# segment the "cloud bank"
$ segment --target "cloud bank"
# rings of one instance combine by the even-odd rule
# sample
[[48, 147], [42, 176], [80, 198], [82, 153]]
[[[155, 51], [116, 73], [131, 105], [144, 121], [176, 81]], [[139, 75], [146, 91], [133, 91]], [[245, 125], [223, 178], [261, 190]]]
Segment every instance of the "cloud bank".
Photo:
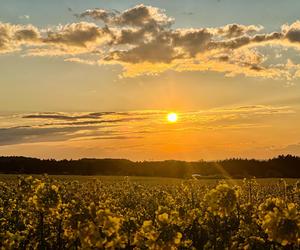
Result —
[[0, 146], [26, 143], [49, 142], [53, 141], [60, 142], [77, 140], [75, 141], [99, 140], [103, 139], [107, 140], [111, 139], [118, 140], [141, 139], [145, 137], [169, 133], [182, 133], [182, 131], [192, 132], [201, 130], [248, 129], [253, 129], [268, 125], [267, 120], [269, 117], [271, 121], [276, 117], [285, 117], [289, 115], [293, 115], [294, 111], [289, 107], [283, 106], [282, 107], [258, 105], [224, 108], [220, 108], [179, 113], [179, 119], [178, 124], [170, 127], [166, 120], [167, 112], [162, 110], [144, 111], [116, 112], [71, 113], [56, 113], [52, 112], [25, 114], [13, 114], [0, 116]]
[[18, 51], [27, 56], [62, 56], [64, 61], [96, 65], [117, 64], [123, 67], [122, 77], [135, 77], [141, 75], [149, 75], [158, 74], [169, 70], [178, 71], [213, 71], [223, 73], [227, 76], [241, 75], [264, 78], [292, 80], [300, 77], [300, 70], [297, 63], [292, 61], [288, 52], [284, 61], [276, 62], [269, 56], [275, 48], [283, 53], [288, 49], [292, 49], [298, 53], [300, 46], [300, 20], [290, 24], [283, 24], [278, 31], [266, 33], [261, 25], [230, 24], [220, 27], [173, 28], [175, 19], [167, 15], [166, 11], [155, 7], [141, 4], [123, 11], [101, 9], [99, 8], [86, 10], [76, 15], [78, 22], [44, 29], [35, 27], [31, 25], [18, 25], [7, 23], [0, 23], [0, 53], [10, 53]]

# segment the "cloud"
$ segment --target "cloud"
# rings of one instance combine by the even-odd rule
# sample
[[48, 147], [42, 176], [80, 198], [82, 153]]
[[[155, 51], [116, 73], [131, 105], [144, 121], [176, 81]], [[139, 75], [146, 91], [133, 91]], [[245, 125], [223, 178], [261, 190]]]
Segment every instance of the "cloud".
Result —
[[230, 38], [243, 36], [249, 34], [253, 34], [262, 30], [263, 28], [263, 26], [250, 25], [248, 26], [243, 25], [239, 24], [230, 24], [228, 25], [227, 25], [218, 29], [218, 34], [224, 35], [225, 37]]
[[[105, 136], [89, 137], [85, 139], [88, 140], [120, 140], [137, 139], [141, 139], [145, 137], [141, 136], [120, 136], [116, 135], [118, 136]], [[85, 140], [81, 138], [80, 141]]]
[[142, 136], [130, 136], [122, 135], [117, 131], [111, 130], [103, 129], [101, 131], [101, 127], [87, 126], [72, 126], [68, 127], [49, 127], [45, 128], [29, 127], [16, 127], [12, 128], [0, 129], [0, 146], [27, 143], [47, 142], [56, 141], [61, 141], [84, 140], [95, 140], [106, 139], [104, 140], [112, 139], [116, 140], [125, 139], [135, 139], [142, 138]]
[[7, 23], [1, 23], [0, 21], [0, 53], [4, 53], [13, 52], [17, 50], [19, 50], [21, 45], [32, 44], [34, 44], [38, 42], [40, 35], [40, 34], [39, 30], [35, 27], [31, 25], [15, 25]]
[[[108, 56], [104, 57], [103, 63], [111, 62], [123, 65], [125, 77], [133, 77], [144, 74], [157, 74], [169, 70], [208, 70], [214, 71], [212, 65], [218, 68], [224, 67], [227, 76], [234, 76], [240, 74], [248, 76], [270, 78], [286, 78], [286, 74], [277, 68], [273, 68], [269, 66], [262, 65], [263, 61], [254, 63], [246, 63], [242, 61], [232, 60], [223, 60], [231, 58], [236, 51], [245, 52], [250, 53], [243, 47], [250, 46], [259, 46], [273, 43], [284, 45], [287, 39], [291, 42], [295, 41], [299, 25], [295, 24], [283, 27], [281, 32], [276, 32], [261, 34], [256, 34], [263, 30], [262, 26], [253, 25], [231, 24], [219, 28], [177, 29], [172, 29], [171, 26], [174, 20], [167, 17], [164, 11], [150, 6], [139, 5], [123, 12], [109, 11], [97, 9], [96, 13], [90, 10], [84, 13], [80, 16], [103, 20], [107, 25], [117, 26], [119, 29], [115, 34], [111, 44], [120, 45], [128, 45], [127, 48], [118, 49], [112, 48]], [[217, 51], [222, 62], [217, 60], [217, 56], [206, 58], [210, 65], [205, 65], [197, 66], [202, 62], [196, 58], [200, 54], [204, 55], [212, 51]], [[100, 59], [96, 64], [102, 64]], [[291, 38], [292, 30], [295, 35]], [[186, 64], [192, 67], [187, 69]], [[89, 60], [87, 64], [92, 64]], [[83, 62], [77, 59], [78, 62]]]
[[115, 16], [115, 13], [110, 13], [106, 10], [97, 8], [95, 9], [89, 9], [80, 14], [75, 14], [76, 17], [80, 18], [84, 18], [88, 17], [93, 19], [96, 20], [100, 20], [105, 22], [105, 23], [109, 22], [109, 20]]
[[15, 115], [9, 117], [5, 116], [1, 118], [5, 118], [10, 119], [12, 126], [10, 127], [4, 127], [0, 125], [0, 146], [24, 143], [30, 143], [56, 141], [80, 140], [119, 139], [134, 139], [142, 138], [142, 136], [131, 135], [135, 133], [122, 128], [121, 132], [118, 127], [125, 125], [125, 127], [131, 124], [142, 122], [149, 118], [145, 117], [145, 115], [153, 115], [149, 112], [134, 112], [130, 113], [122, 112], [102, 112], [80, 113], [73, 114], [71, 113], [53, 113], [47, 112], [45, 113], [39, 113]]
[[47, 36], [43, 39], [43, 43], [48, 43], [56, 45], [62, 45], [80, 47], [86, 47], [90, 44], [96, 43], [100, 43], [107, 38], [107, 32], [104, 28], [100, 28], [96, 25], [91, 23], [83, 22], [76, 23], [68, 24], [63, 26], [59, 26], [56, 31], [48, 31]]
[[[289, 55], [285, 52], [286, 48], [300, 49], [300, 20], [290, 24], [284, 24], [279, 31], [264, 33], [262, 25], [246, 25], [235, 23], [219, 27], [172, 28], [176, 19], [168, 16], [165, 10], [141, 4], [122, 11], [101, 9], [99, 8], [86, 10], [76, 16], [79, 20], [78, 22], [55, 26], [44, 29], [35, 27], [31, 25], [17, 25], [5, 23], [0, 23], [0, 53], [20, 51], [27, 56], [62, 56], [64, 61], [92, 65], [108, 65], [117, 64], [123, 67], [122, 77], [135, 77], [141, 75], [152, 75], [159, 74], [168, 70], [179, 71], [210, 71], [221, 72], [229, 77], [240, 75], [251, 77], [292, 80], [300, 77], [299, 71], [296, 72], [289, 62]], [[274, 45], [281, 57], [276, 60], [286, 59], [286, 63], [280, 65], [269, 61], [270, 50], [274, 50]]]
[[98, 27], [96, 24], [84, 22], [77, 23], [73, 23], [64, 25], [60, 25], [54, 28], [45, 30], [41, 29], [40, 30], [36, 27], [32, 25], [15, 25], [7, 23], [0, 23], [0, 53], [7, 53], [23, 49], [21, 46], [25, 46], [29, 47], [28, 49], [24, 48], [25, 55], [37, 56], [65, 55], [87, 53], [93, 53], [96, 47], [102, 45], [110, 39], [110, 34], [107, 28], [103, 27]]
[[126, 10], [121, 13], [115, 10], [111, 11], [102, 9], [90, 9], [76, 16], [80, 18], [90, 17], [95, 20], [100, 20], [109, 25], [120, 26], [130, 26], [141, 27], [150, 26], [165, 27], [171, 25], [173, 21], [173, 18], [171, 18], [166, 15], [164, 10], [154, 7], [150, 6], [146, 6], [141, 4]]
[[172, 41], [172, 42], [171, 46], [177, 48], [181, 49], [187, 53], [189, 57], [195, 57], [197, 53], [199, 53], [208, 49], [208, 46], [212, 39], [213, 35], [209, 30], [205, 29], [178, 29], [171, 33]]
[[70, 120], [89, 119], [98, 119], [105, 115], [114, 114], [116, 113], [114, 112], [93, 112], [95, 113], [90, 113], [78, 115], [69, 115], [61, 113], [42, 113], [26, 115], [22, 116], [22, 118], [29, 119], [46, 119], [65, 120]]
[[199, 55], [194, 59], [181, 59], [175, 60], [171, 63], [157, 63], [145, 62], [137, 64], [128, 64], [130, 63], [123, 64], [124, 69], [123, 76], [126, 77], [135, 77], [141, 75], [156, 75], [164, 72], [168, 70], [173, 70], [178, 72], [189, 71], [194, 71], [203, 72], [210, 71], [224, 73], [225, 76], [232, 77], [238, 75], [242, 75], [251, 77], [268, 78], [280, 78], [284, 72], [286, 75], [286, 71], [281, 69], [263, 66], [261, 64], [266, 60], [264, 56], [253, 50], [245, 49], [237, 51], [232, 51], [230, 54], [217, 52], [207, 53], [200, 56]]
[[252, 129], [271, 126], [275, 117], [284, 117], [295, 114], [294, 110], [287, 106], [247, 105], [249, 106], [236, 106], [194, 111], [179, 113], [180, 119], [176, 126], [166, 126], [166, 116], [167, 112], [163, 110], [146, 110], [126, 112], [104, 112], [82, 113], [41, 113], [10, 115], [4, 115], [0, 121], [0, 146], [24, 143], [33, 143], [40, 142], [80, 140], [109, 139], [139, 139], [150, 136], [168, 133], [187, 131], [189, 132], [201, 130], [221, 130]]
[[218, 108], [200, 111], [186, 113], [186, 117], [193, 120], [195, 122], [199, 122], [210, 126], [218, 124], [222, 126], [228, 125], [228, 121], [230, 125], [236, 125], [256, 123], [259, 118], [267, 118], [273, 116], [277, 116], [293, 114], [296, 113], [290, 107], [286, 106], [277, 106], [255, 105], [250, 105], [246, 106], [242, 106], [223, 108]]
[[171, 63], [177, 56], [176, 52], [171, 46], [167, 44], [162, 40], [161, 44], [159, 39], [150, 43], [145, 43], [138, 46], [132, 49], [125, 51], [114, 51], [108, 56], [103, 59], [106, 61], [116, 61], [128, 63], [133, 63], [133, 64], [146, 62], [157, 63], [165, 62], [166, 63]]
[[79, 63], [87, 65], [98, 65], [98, 62], [96, 61], [84, 59], [75, 57], [72, 57], [64, 59], [65, 62], [72, 62]]
[[[46, 113], [41, 113], [27, 114], [22, 116], [21, 118], [26, 120], [35, 122], [35, 127], [41, 128], [44, 127], [59, 127], [63, 126], [65, 127], [72, 126], [76, 127], [77, 126], [87, 126], [91, 125], [96, 127], [99, 125], [106, 127], [110, 127], [124, 123], [135, 122], [143, 121], [147, 119], [146, 114], [140, 113], [135, 114], [134, 112], [129, 113], [123, 112], [104, 112], [82, 113], [73, 114], [69, 113], [58, 113], [48, 112]], [[149, 115], [152, 113], [146, 113]]]
[[286, 39], [291, 42], [294, 43], [300, 43], [300, 21], [297, 21], [290, 25], [286, 24], [282, 26], [282, 31], [284, 34]]
[[275, 152], [277, 154], [285, 154], [300, 155], [300, 142], [298, 143], [291, 144], [285, 145], [280, 147], [276, 146], [271, 147], [271, 150]]
[[85, 121], [81, 121], [69, 123], [63, 123], [59, 125], [87, 125], [98, 124], [119, 123], [128, 122], [137, 121], [141, 121], [146, 119], [147, 118], [137, 117], [132, 117], [134, 118], [128, 117], [130, 118], [126, 118], [112, 119], [91, 121], [92, 120]]
[[173, 18], [171, 18], [166, 15], [164, 10], [154, 7], [141, 4], [134, 7], [130, 9], [126, 10], [119, 15], [118, 15], [112, 20], [115, 24], [123, 26], [125, 25], [142, 27], [151, 25], [153, 26], [166, 27], [172, 24], [173, 20]]
[[22, 15], [17, 18], [22, 19], [26, 19], [26, 20], [30, 19], [30, 16], [28, 15]]

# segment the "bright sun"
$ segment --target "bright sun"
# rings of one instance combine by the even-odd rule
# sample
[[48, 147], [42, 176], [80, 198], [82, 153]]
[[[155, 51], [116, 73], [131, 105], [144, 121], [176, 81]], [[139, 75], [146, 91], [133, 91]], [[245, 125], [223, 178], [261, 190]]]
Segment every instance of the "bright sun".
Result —
[[176, 122], [178, 118], [177, 114], [172, 112], [173, 113], [168, 113], [167, 118], [168, 122], [172, 123]]

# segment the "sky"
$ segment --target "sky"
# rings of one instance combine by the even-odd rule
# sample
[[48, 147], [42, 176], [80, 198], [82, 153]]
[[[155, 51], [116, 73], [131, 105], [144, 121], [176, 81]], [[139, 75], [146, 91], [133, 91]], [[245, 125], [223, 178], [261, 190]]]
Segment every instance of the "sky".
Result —
[[[42, 158], [75, 159], [86, 157], [107, 158], [125, 158], [133, 160], [156, 160], [173, 159], [193, 161], [202, 159], [211, 160], [235, 157], [264, 159], [283, 154], [300, 155], [300, 53], [300, 2], [296, 0], [251, 0], [189, 0], [185, 1], [169, 0], [152, 1], [98, 0], [0, 0], [0, 155], [22, 155]], [[175, 112], [179, 115], [176, 123], [167, 122], [166, 115], [170, 112]]]

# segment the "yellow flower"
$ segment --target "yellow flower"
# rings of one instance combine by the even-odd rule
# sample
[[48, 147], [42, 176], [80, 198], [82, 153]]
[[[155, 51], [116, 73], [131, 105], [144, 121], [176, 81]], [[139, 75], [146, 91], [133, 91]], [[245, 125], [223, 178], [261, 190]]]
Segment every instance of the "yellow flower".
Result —
[[268, 199], [265, 203], [261, 204], [260, 209], [260, 219], [262, 227], [268, 235], [269, 240], [277, 242], [284, 246], [290, 244], [297, 244], [298, 239], [300, 236], [300, 216], [295, 204], [294, 203], [290, 203], [286, 206], [283, 200], [274, 198], [272, 199]]
[[58, 192], [58, 187], [54, 185], [52, 185], [51, 188], [53, 190], [56, 192]]
[[208, 207], [208, 210], [212, 212], [213, 214], [218, 215], [222, 217], [228, 216], [236, 207], [238, 195], [237, 191], [229, 186], [229, 185], [225, 183], [221, 183], [215, 188], [211, 190], [205, 195], [204, 199]]
[[158, 219], [160, 222], [167, 223], [169, 222], [169, 215], [166, 213], [162, 213], [164, 214], [160, 214], [158, 215]]
[[182, 235], [180, 232], [177, 232], [175, 238], [174, 239], [174, 243], [177, 245], [179, 245], [181, 241]]

